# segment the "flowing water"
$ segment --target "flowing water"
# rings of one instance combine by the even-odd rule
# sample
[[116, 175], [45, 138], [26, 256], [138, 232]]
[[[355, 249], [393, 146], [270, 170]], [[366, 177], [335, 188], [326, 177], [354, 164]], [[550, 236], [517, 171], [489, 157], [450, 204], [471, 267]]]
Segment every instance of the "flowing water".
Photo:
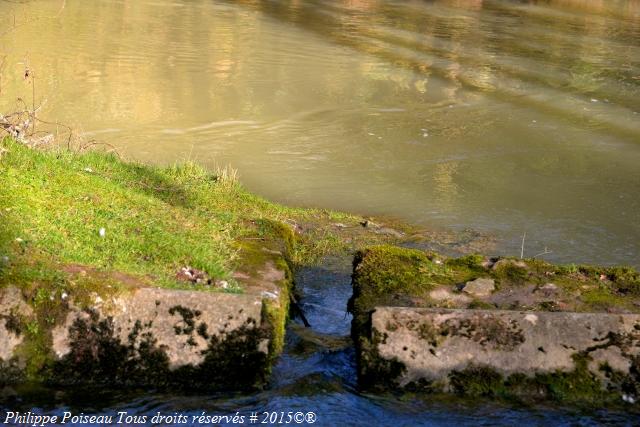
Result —
[[[106, 1], [54, 0], [48, 1], [0, 1], [0, 51], [5, 57], [0, 112], [13, 108], [17, 97], [43, 105], [40, 117], [72, 126], [87, 138], [108, 143], [132, 158], [161, 163], [190, 159], [209, 166], [232, 164], [250, 189], [277, 201], [298, 205], [326, 207], [366, 214], [387, 214], [436, 228], [471, 228], [497, 236], [499, 253], [519, 254], [522, 235], [526, 232], [525, 256], [550, 250], [550, 261], [640, 264], [640, 0], [478, 0], [406, 1], [360, 0], [259, 1], [169, 0]], [[35, 89], [22, 77], [27, 66], [35, 78]]]
[[[549, 250], [548, 259], [561, 262], [640, 263], [640, 0], [547, 0], [543, 1], [469, 0], [417, 1], [336, 0], [282, 1], [147, 0], [125, 1], [28, 1], [0, 1], [0, 112], [13, 111], [24, 103], [40, 105], [40, 118], [71, 126], [87, 140], [110, 144], [129, 157], [159, 164], [191, 159], [210, 167], [230, 164], [239, 170], [242, 182], [254, 192], [288, 204], [333, 208], [367, 214], [388, 214], [434, 228], [479, 230], [497, 237], [499, 253], [516, 254], [526, 231], [525, 256]], [[2, 407], [60, 413], [64, 408], [104, 413], [122, 409], [137, 413], [172, 412], [316, 411], [319, 425], [597, 425], [603, 423], [633, 424], [633, 414], [607, 412], [583, 413], [552, 407], [526, 408], [456, 399], [412, 400], [359, 394], [356, 386], [353, 349], [345, 344], [350, 320], [343, 312], [350, 292], [348, 262], [338, 267], [303, 270], [297, 279], [312, 328], [306, 329], [294, 322], [289, 328], [287, 347], [274, 372], [272, 386], [263, 393], [241, 396], [121, 395], [110, 390], [90, 397], [59, 392], [2, 397]], [[25, 68], [33, 78], [24, 80]]]
[[298, 290], [303, 294], [301, 307], [312, 327], [305, 328], [299, 319], [293, 319], [288, 328], [285, 350], [274, 369], [270, 386], [263, 392], [247, 395], [193, 395], [151, 394], [143, 391], [123, 393], [114, 390], [66, 391], [47, 390], [38, 392], [0, 395], [0, 417], [3, 411], [19, 411], [62, 416], [64, 412], [111, 415], [124, 411], [131, 415], [152, 417], [159, 412], [164, 415], [183, 414], [190, 416], [188, 425], [212, 425], [191, 423], [191, 417], [205, 413], [209, 415], [233, 415], [237, 412], [247, 417], [255, 411], [261, 415], [256, 425], [261, 425], [263, 411], [316, 413], [316, 422], [291, 425], [344, 426], [531, 426], [564, 426], [637, 425], [640, 414], [616, 410], [591, 411], [551, 406], [524, 406], [479, 399], [471, 400], [448, 396], [428, 396], [424, 399], [362, 394], [357, 387], [355, 353], [348, 337], [351, 319], [344, 310], [351, 291], [350, 281], [351, 265], [349, 258], [328, 261], [321, 267], [308, 268], [298, 272], [295, 278]]

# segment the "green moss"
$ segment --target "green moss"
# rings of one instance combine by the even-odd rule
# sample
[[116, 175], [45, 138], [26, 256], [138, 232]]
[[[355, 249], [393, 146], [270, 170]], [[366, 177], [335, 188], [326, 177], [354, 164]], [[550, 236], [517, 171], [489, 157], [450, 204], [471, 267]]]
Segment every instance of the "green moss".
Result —
[[482, 310], [495, 309], [496, 307], [495, 305], [478, 299], [475, 299], [469, 303], [467, 307], [467, 308], [472, 309], [478, 309]]
[[640, 296], [640, 273], [634, 269], [629, 267], [611, 267], [605, 270], [605, 274], [609, 280], [613, 282], [616, 291], [624, 295]]
[[480, 271], [484, 271], [485, 269], [484, 265], [483, 265], [486, 260], [484, 256], [479, 254], [473, 254], [465, 256], [458, 258], [452, 258], [446, 260], [447, 265], [458, 268], [463, 267], [471, 270]]
[[574, 370], [569, 372], [557, 372], [553, 373], [537, 374], [532, 381], [531, 385], [543, 390], [547, 396], [554, 400], [561, 401], [572, 401], [591, 402], [595, 403], [608, 400], [612, 397], [611, 393], [607, 392], [600, 380], [592, 373], [588, 370], [589, 355], [573, 354], [575, 366]]
[[262, 218], [251, 221], [255, 226], [256, 235], [263, 238], [266, 240], [280, 239], [284, 245], [282, 249], [284, 252], [291, 252], [296, 245], [296, 237], [290, 226], [281, 222], [263, 218]]
[[366, 324], [369, 316], [374, 307], [380, 305], [410, 305], [412, 296], [423, 296], [438, 283], [451, 280], [451, 273], [447, 266], [431, 261], [423, 251], [408, 249], [385, 245], [368, 248], [357, 252], [354, 261], [354, 267], [352, 279], [353, 285], [353, 295], [349, 302], [348, 310], [354, 315], [354, 320], [352, 333], [356, 334], [362, 325]]
[[521, 285], [525, 283], [529, 277], [529, 273], [527, 268], [516, 264], [516, 262], [508, 259], [502, 259], [503, 264], [493, 268], [492, 271], [492, 275], [498, 282], [501, 286], [510, 285]]
[[[445, 259], [444, 263], [450, 271], [451, 277], [450, 283], [462, 283], [480, 277], [484, 277], [488, 275], [487, 271], [488, 271], [484, 264], [486, 260], [483, 256], [476, 254], [465, 256], [458, 258], [451, 258]], [[443, 284], [447, 283], [446, 280]]]
[[406, 371], [406, 366], [401, 362], [395, 358], [390, 359], [381, 357], [378, 353], [377, 349], [379, 344], [387, 338], [385, 336], [375, 331], [370, 340], [362, 337], [356, 342], [357, 347], [363, 349], [357, 353], [358, 379], [358, 384], [362, 389], [383, 391], [396, 389], [399, 385], [399, 381]]
[[581, 311], [607, 311], [612, 309], [625, 310], [636, 312], [640, 296], [640, 273], [632, 268], [623, 266], [605, 267], [572, 264], [567, 266], [551, 267], [555, 274], [554, 282], [569, 292], [579, 295], [580, 304], [577, 309]]
[[269, 353], [271, 361], [275, 361], [275, 357], [280, 354], [284, 346], [285, 328], [289, 313], [290, 296], [293, 289], [293, 277], [291, 255], [296, 246], [297, 238], [289, 225], [275, 221], [263, 219], [254, 221], [255, 228], [252, 232], [248, 232], [244, 239], [240, 240], [238, 247], [240, 248], [237, 268], [250, 276], [249, 285], [253, 281], [261, 282], [265, 267], [270, 266], [284, 273], [283, 279], [278, 283], [279, 289], [277, 300], [263, 299], [262, 316], [263, 320], [270, 330]]
[[361, 283], [366, 283], [369, 292], [375, 295], [384, 295], [399, 291], [410, 293], [421, 293], [444, 280], [449, 280], [451, 276], [448, 267], [431, 262], [424, 252], [416, 250], [383, 245], [369, 248], [357, 253], [354, 262], [354, 282]]
[[495, 397], [500, 396], [504, 396], [506, 392], [502, 375], [490, 368], [482, 366], [470, 366], [461, 371], [452, 371], [449, 376], [450, 385], [453, 391], [458, 394], [473, 396]]
[[[178, 281], [175, 274], [186, 265], [203, 271], [212, 278], [228, 281], [233, 292], [243, 291], [233, 275], [239, 271], [249, 274], [248, 286], [258, 283], [266, 265], [285, 272], [277, 303], [266, 302], [266, 316], [273, 329], [271, 358], [281, 351], [293, 277], [291, 269], [295, 264], [309, 262], [332, 250], [346, 247], [346, 240], [336, 234], [331, 224], [339, 222], [359, 231], [359, 217], [323, 210], [290, 208], [271, 203], [246, 191], [226, 174], [212, 174], [194, 164], [159, 167], [127, 162], [112, 154], [95, 152], [79, 153], [61, 149], [46, 151], [35, 150], [5, 138], [0, 144], [4, 151], [0, 162], [0, 286], [18, 286], [34, 310], [34, 318], [24, 320], [30, 331], [21, 354], [32, 363], [29, 372], [35, 374], [49, 362], [50, 330], [63, 319], [66, 312], [66, 301], [71, 300], [82, 308], [91, 308], [98, 297], [107, 304], [113, 296], [138, 286], [159, 286], [210, 291], [209, 287]], [[306, 235], [297, 224], [310, 224]]]
[[285, 328], [288, 317], [289, 309], [289, 293], [281, 292], [278, 303], [277, 304], [268, 300], [263, 300], [263, 320], [270, 330], [269, 353], [271, 362], [274, 362], [276, 358], [281, 352], [284, 347], [285, 335], [286, 331]]
[[613, 294], [610, 289], [602, 287], [596, 287], [582, 293], [580, 298], [587, 308], [593, 311], [606, 311], [609, 309], [617, 307], [622, 308], [627, 306], [627, 300], [622, 296]]
[[631, 267], [623, 266], [604, 267], [587, 265], [579, 265], [571, 264], [556, 267], [555, 271], [558, 276], [562, 278], [581, 282], [583, 284], [599, 285], [608, 287], [612, 293], [633, 297], [640, 296], [640, 273]]
[[583, 405], [596, 403], [600, 406], [607, 403], [612, 404], [620, 401], [620, 395], [606, 389], [601, 382], [588, 368], [589, 356], [577, 352], [573, 357], [575, 365], [573, 371], [557, 371], [545, 373], [538, 373], [532, 376], [521, 374], [513, 374], [506, 377], [490, 367], [472, 365], [460, 371], [452, 371], [449, 376], [450, 385], [453, 391], [461, 395], [474, 396], [495, 397], [512, 400], [532, 400], [548, 399], [559, 402], [568, 402]]

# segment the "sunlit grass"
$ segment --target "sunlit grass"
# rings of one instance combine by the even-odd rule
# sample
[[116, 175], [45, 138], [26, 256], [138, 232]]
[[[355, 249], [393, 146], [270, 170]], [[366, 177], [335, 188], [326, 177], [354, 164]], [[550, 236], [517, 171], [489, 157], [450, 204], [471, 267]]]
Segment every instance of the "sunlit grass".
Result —
[[[330, 221], [358, 221], [349, 215], [310, 209], [291, 208], [271, 203], [244, 190], [238, 182], [237, 172], [230, 168], [219, 169], [213, 174], [192, 162], [163, 168], [122, 161], [117, 155], [98, 152], [78, 153], [65, 150], [36, 151], [5, 138], [0, 145], [5, 151], [0, 161], [0, 256], [10, 257], [43, 255], [50, 261], [65, 264], [80, 264], [106, 271], [116, 271], [152, 278], [157, 284], [175, 286], [175, 273], [185, 264], [205, 271], [213, 278], [227, 279], [238, 262], [237, 246], [233, 243], [256, 230], [249, 226], [251, 220], [262, 219], [293, 222], [316, 220], [321, 217]], [[325, 232], [320, 234], [311, 232], [308, 240], [294, 249], [293, 259], [299, 261], [318, 252], [326, 252], [341, 243], [335, 237]]]

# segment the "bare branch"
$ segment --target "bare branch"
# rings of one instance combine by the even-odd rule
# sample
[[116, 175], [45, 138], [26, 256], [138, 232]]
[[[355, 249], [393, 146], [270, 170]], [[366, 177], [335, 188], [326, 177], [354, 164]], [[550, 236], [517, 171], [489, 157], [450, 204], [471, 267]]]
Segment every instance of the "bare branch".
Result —
[[549, 248], [545, 247], [544, 251], [533, 256], [533, 258], [535, 258], [539, 256], [541, 256], [552, 253], [554, 252], [547, 249]]

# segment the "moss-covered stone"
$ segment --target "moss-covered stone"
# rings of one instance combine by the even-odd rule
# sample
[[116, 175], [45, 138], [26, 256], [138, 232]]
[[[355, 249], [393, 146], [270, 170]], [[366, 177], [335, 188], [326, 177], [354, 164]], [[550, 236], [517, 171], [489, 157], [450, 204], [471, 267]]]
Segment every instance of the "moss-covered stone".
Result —
[[[151, 288], [147, 281], [121, 274], [109, 273], [78, 265], [58, 266], [51, 276], [40, 276], [39, 281], [25, 280], [16, 298], [31, 311], [29, 315], [16, 315], [11, 311], [0, 319], [8, 325], [7, 332], [24, 337], [21, 344], [3, 364], [4, 373], [0, 379], [7, 383], [21, 379], [49, 384], [72, 385], [111, 383], [123, 386], [183, 387], [187, 389], [217, 390], [222, 389], [256, 389], [266, 384], [272, 365], [282, 349], [293, 278], [287, 259], [291, 241], [283, 236], [287, 227], [264, 229], [259, 240], [249, 240], [251, 251], [242, 252], [242, 273], [233, 280], [243, 288], [240, 294], [220, 294], [195, 287], [191, 291]], [[11, 309], [0, 291], [0, 307]], [[221, 313], [234, 307], [239, 312], [219, 317]], [[28, 270], [14, 263], [21, 275]], [[238, 325], [240, 318], [250, 323]], [[250, 262], [243, 256], [254, 255]]]
[[417, 250], [384, 245], [367, 248], [359, 251], [354, 256], [352, 281], [353, 285], [353, 295], [349, 302], [348, 309], [354, 316], [354, 329], [358, 329], [367, 322], [368, 315], [376, 305], [412, 305], [416, 298], [424, 298], [429, 290], [441, 283], [452, 283], [453, 278], [450, 268], [443, 264], [431, 260], [427, 253]]
[[[484, 308], [555, 311], [600, 312], [608, 311], [621, 312], [640, 312], [640, 294], [635, 290], [640, 280], [636, 270], [626, 267], [558, 266], [536, 259], [490, 258], [475, 254], [452, 259], [435, 253], [390, 246], [375, 246], [357, 252], [354, 262], [353, 284], [354, 294], [348, 305], [355, 318], [354, 326], [365, 323], [367, 315], [375, 306], [394, 305], [417, 307], [469, 308]], [[468, 298], [461, 291], [465, 283], [476, 279], [489, 279], [495, 281], [496, 289], [491, 295]]]
[[372, 315], [367, 335], [360, 337], [358, 360], [361, 387], [372, 390], [440, 392], [451, 391], [463, 395], [525, 400], [551, 400], [598, 406], [638, 401], [640, 388], [638, 369], [640, 358], [640, 315], [614, 315], [603, 313], [563, 313], [429, 309], [394, 307], [378, 307]]
[[357, 356], [359, 385], [366, 390], [378, 390], [380, 391], [396, 389], [399, 385], [398, 380], [404, 373], [406, 369], [404, 364], [395, 358], [384, 358], [378, 355], [377, 345], [385, 340], [385, 332], [371, 331], [371, 339], [363, 338], [358, 340], [356, 344], [359, 349]]
[[[450, 258], [436, 253], [388, 246], [375, 246], [356, 253], [352, 279], [353, 293], [348, 309], [353, 313], [352, 336], [356, 344], [359, 382], [365, 388], [377, 390], [413, 390], [434, 391], [448, 389], [462, 394], [514, 398], [526, 396], [565, 401], [598, 402], [620, 401], [623, 393], [631, 400], [637, 399], [637, 383], [634, 365], [639, 357], [633, 346], [640, 342], [640, 336], [635, 329], [625, 332], [635, 317], [630, 314], [623, 326], [616, 324], [618, 317], [606, 314], [583, 323], [582, 317], [568, 313], [559, 330], [548, 329], [556, 317], [547, 318], [548, 312], [576, 312], [639, 313], [640, 300], [634, 292], [637, 276], [636, 270], [623, 267], [558, 266], [536, 259], [490, 258], [479, 255]], [[477, 279], [495, 281], [496, 289], [491, 293], [470, 297], [461, 291], [466, 284]], [[450, 362], [456, 367], [446, 379], [437, 373], [450, 368], [442, 358], [451, 359], [454, 346], [470, 357]], [[429, 309], [441, 308], [469, 309], [469, 315], [444, 310], [437, 325], [429, 322]], [[496, 365], [474, 365], [474, 360], [485, 360], [487, 354], [494, 354], [502, 361]], [[594, 344], [587, 348], [571, 340], [582, 334]], [[592, 365], [604, 360], [616, 361], [616, 367]], [[607, 390], [616, 393], [611, 399], [601, 399]], [[508, 367], [522, 366], [521, 372], [510, 372]], [[605, 337], [601, 335], [601, 330], [612, 332]]]
[[571, 370], [540, 373], [529, 375], [518, 373], [505, 376], [492, 367], [471, 365], [462, 370], [454, 371], [449, 374], [450, 384], [453, 392], [462, 395], [477, 397], [496, 397], [511, 400], [525, 401], [538, 400], [550, 400], [587, 406], [619, 405], [622, 401], [621, 395], [613, 390], [624, 381], [609, 381], [609, 389], [599, 377], [588, 369], [589, 356], [581, 353], [574, 353], [573, 358], [576, 366]]
[[[256, 328], [256, 321], [250, 318], [247, 323], [222, 336], [218, 335], [207, 336], [207, 347], [202, 351], [203, 359], [199, 364], [185, 364], [176, 368], [172, 367], [166, 349], [159, 344], [152, 325], [137, 321], [129, 333], [126, 340], [122, 340], [112, 317], [103, 318], [96, 311], [88, 311], [88, 317], [76, 319], [70, 329], [71, 351], [61, 359], [50, 363], [44, 375], [45, 383], [53, 385], [87, 385], [150, 386], [161, 389], [208, 390], [250, 390], [262, 387], [268, 379], [268, 354], [259, 350], [257, 343], [269, 338], [269, 328]], [[187, 328], [180, 329], [179, 334], [191, 334], [194, 330], [196, 313], [182, 306], [175, 306], [173, 311], [180, 314], [186, 321]], [[203, 328], [199, 328], [198, 333], [202, 334]]]

